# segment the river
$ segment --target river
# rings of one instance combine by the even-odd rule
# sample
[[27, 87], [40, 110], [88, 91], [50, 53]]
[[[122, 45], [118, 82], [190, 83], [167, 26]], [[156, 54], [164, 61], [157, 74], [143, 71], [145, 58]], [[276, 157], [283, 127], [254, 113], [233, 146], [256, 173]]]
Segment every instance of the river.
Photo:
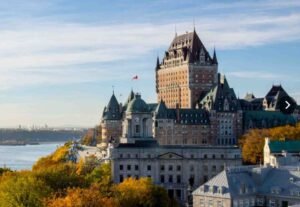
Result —
[[31, 145], [9, 146], [0, 146], [0, 167], [4, 167], [5, 166], [11, 169], [16, 170], [30, 169], [33, 165], [40, 157], [45, 156], [54, 152], [57, 147], [63, 145], [63, 142], [57, 142], [55, 143], [42, 143], [38, 145]]

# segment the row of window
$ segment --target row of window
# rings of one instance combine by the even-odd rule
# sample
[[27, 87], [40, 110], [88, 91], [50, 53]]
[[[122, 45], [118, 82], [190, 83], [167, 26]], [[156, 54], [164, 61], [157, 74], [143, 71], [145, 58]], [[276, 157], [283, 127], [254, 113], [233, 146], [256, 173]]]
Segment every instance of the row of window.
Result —
[[[226, 155], [222, 154], [219, 156], [218, 156], [214, 154], [213, 153], [210, 157], [208, 154], [204, 154], [202, 158], [205, 159], [210, 159], [208, 158], [214, 159], [221, 158], [219, 159], [223, 159], [226, 157], [224, 156]], [[125, 157], [123, 154], [119, 154], [119, 158], [139, 158], [139, 155], [138, 154], [134, 154], [134, 156], [131, 154], [127, 154]], [[194, 154], [190, 154], [189, 158], [190, 157], [192, 159], [196, 158], [196, 156]], [[148, 154], [147, 153], [146, 158], [152, 158], [154, 157], [150, 155], [152, 154]], [[171, 154], [169, 154], [169, 158], [172, 158], [173, 155]], [[219, 143], [220, 139], [218, 139], [218, 144], [223, 143], [224, 142], [221, 142]], [[226, 141], [226, 144], [229, 144], [229, 140], [228, 142]], [[230, 143], [234, 144], [234, 143], [230, 141]], [[226, 139], [225, 139], [224, 140], [228, 140]], [[206, 144], [206, 139], [205, 142]], [[232, 139], [228, 139], [230, 140]], [[200, 156], [199, 158], [201, 158]], [[234, 139], [233, 140], [234, 142]]]
[[[133, 165], [135, 166], [129, 165], [128, 164], [126, 168], [129, 172], [130, 171], [134, 169], [136, 171], [140, 170], [139, 169], [139, 165]], [[119, 170], [121, 171], [125, 169], [125, 168], [122, 164], [120, 165], [119, 166]], [[147, 171], [151, 171], [152, 168], [151, 165], [147, 165]]]
[[[164, 172], [165, 171], [175, 171], [180, 172], [182, 169], [183, 168], [179, 165], [175, 166], [171, 165], [165, 166], [166, 165], [161, 165], [160, 167], [160, 171]], [[129, 171], [133, 170], [138, 171], [139, 169], [139, 165], [126, 165], [126, 170]], [[216, 172], [217, 170], [217, 166], [212, 164], [211, 169], [212, 172]], [[207, 165], [203, 165], [203, 171], [207, 172], [209, 170], [209, 166]], [[125, 170], [125, 166], [121, 164], [120, 166], [119, 164], [119, 170], [121, 171]], [[193, 172], [195, 171], [195, 167], [192, 165], [190, 165], [189, 168], [190, 171]], [[152, 170], [152, 166], [151, 165], [147, 165], [146, 167], [147, 171], [151, 171]], [[221, 166], [220, 169], [220, 171], [224, 169], [224, 166]]]

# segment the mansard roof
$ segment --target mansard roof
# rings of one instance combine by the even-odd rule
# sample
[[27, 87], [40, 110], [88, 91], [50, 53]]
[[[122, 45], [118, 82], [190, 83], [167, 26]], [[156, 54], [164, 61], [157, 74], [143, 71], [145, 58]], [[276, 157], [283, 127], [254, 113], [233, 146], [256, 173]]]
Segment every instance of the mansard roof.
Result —
[[208, 109], [209, 110], [215, 110], [219, 112], [223, 112], [224, 111], [229, 112], [233, 112], [240, 109], [240, 105], [238, 100], [233, 89], [234, 88], [230, 88], [228, 83], [226, 77], [219, 74], [218, 75], [218, 82], [204, 97], [200, 102], [200, 105], [204, 108]]
[[103, 120], [119, 120], [121, 119], [120, 106], [114, 94], [113, 93], [108, 104], [104, 109], [102, 117]]
[[278, 111], [268, 111], [260, 110], [258, 111], [244, 111], [243, 116], [244, 127], [245, 126], [249, 126], [250, 122], [252, 122], [253, 126], [253, 128], [268, 128], [282, 125], [291, 124], [293, 125], [296, 124], [296, 119], [291, 115], [283, 114], [282, 112]]
[[204, 45], [197, 34], [195, 30], [194, 31], [189, 33], [183, 34], [178, 36], [176, 35], [173, 40], [169, 47], [168, 51], [166, 52], [166, 56], [167, 56], [172, 53], [178, 53], [178, 51], [183, 52], [184, 56], [188, 58], [188, 62], [191, 63], [199, 61], [199, 57], [201, 52], [203, 52], [205, 57], [205, 61], [213, 64], [213, 60], [206, 49]]
[[299, 153], [300, 151], [300, 142], [299, 140], [295, 140], [281, 141], [275, 140], [277, 141], [270, 141], [269, 144], [270, 151], [274, 153], [282, 153], [280, 152], [285, 151], [291, 153]]
[[179, 124], [190, 125], [207, 125], [210, 123], [209, 118], [209, 112], [203, 109], [185, 109], [181, 108], [175, 109], [168, 109], [165, 104], [162, 100], [157, 106], [155, 112], [154, 111], [155, 119], [171, 119], [175, 120], [175, 122]]
[[[196, 189], [193, 193], [194, 197], [196, 195], [215, 197], [237, 198], [241, 197], [241, 194], [246, 196], [253, 195], [258, 195], [262, 196], [274, 194], [273, 189], [275, 189], [282, 196], [298, 196], [297, 192], [300, 192], [300, 188], [299, 183], [300, 175], [298, 167], [291, 167], [287, 168], [281, 167], [280, 168], [262, 167], [240, 166], [242, 167], [232, 167], [223, 171], [216, 176]], [[292, 178], [295, 182], [290, 182]]]

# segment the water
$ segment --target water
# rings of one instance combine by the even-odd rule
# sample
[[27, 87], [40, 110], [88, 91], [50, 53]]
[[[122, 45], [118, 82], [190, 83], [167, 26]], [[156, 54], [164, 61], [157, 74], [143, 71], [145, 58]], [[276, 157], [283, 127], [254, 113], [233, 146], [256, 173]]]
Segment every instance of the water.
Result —
[[40, 157], [48, 155], [55, 151], [55, 149], [59, 146], [63, 145], [63, 142], [55, 143], [41, 143], [40, 145], [36, 145], [14, 146], [0, 146], [0, 167], [6, 166], [7, 167], [14, 170], [19, 170], [28, 169], [30, 170], [33, 165]]

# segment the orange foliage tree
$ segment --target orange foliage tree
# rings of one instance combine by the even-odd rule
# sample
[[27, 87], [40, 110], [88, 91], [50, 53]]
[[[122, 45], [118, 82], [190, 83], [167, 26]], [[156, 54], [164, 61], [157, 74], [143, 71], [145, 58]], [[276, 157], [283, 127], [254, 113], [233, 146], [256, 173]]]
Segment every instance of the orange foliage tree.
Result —
[[277, 127], [268, 129], [254, 129], [250, 130], [245, 134], [241, 137], [239, 142], [242, 149], [242, 153], [243, 161], [248, 164], [258, 164], [263, 162], [263, 154], [264, 140], [267, 136], [268, 137], [272, 140], [300, 140], [300, 123], [299, 123], [295, 126], [289, 126], [291, 125]]

